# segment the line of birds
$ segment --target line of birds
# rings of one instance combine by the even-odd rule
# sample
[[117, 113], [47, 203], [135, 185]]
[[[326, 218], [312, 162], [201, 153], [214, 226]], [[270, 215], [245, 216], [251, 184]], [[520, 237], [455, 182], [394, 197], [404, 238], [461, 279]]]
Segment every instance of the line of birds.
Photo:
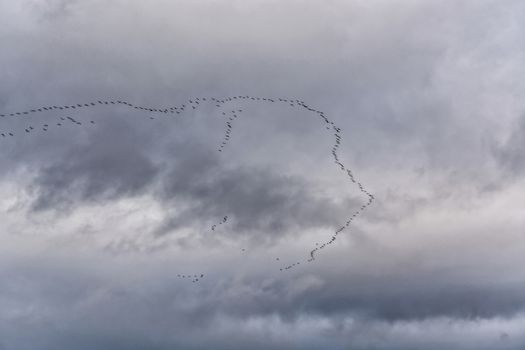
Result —
[[[372, 204], [374, 196], [364, 188], [362, 184], [356, 180], [353, 174], [339, 159], [337, 152], [341, 144], [341, 129], [336, 126], [334, 122], [329, 120], [323, 112], [311, 107], [301, 100], [295, 99], [258, 97], [246, 95], [240, 95], [222, 98], [206, 97], [189, 98], [187, 103], [166, 108], [154, 108], [135, 105], [126, 101], [118, 100], [101, 101], [59, 106], [48, 106], [6, 114], [0, 114], [0, 118], [11, 117], [21, 117], [35, 113], [42, 113], [50, 111], [64, 111], [75, 110], [80, 108], [111, 105], [123, 105], [135, 109], [152, 113], [181, 115], [186, 109], [195, 110], [205, 102], [213, 103], [219, 108], [228, 103], [236, 101], [262, 101], [272, 103], [282, 103], [294, 107], [302, 108], [317, 115], [324, 123], [327, 130], [333, 130], [335, 141], [331, 151], [335, 163], [348, 177], [351, 182], [357, 185], [360, 191], [368, 197], [367, 201], [349, 217], [345, 224], [337, 229], [327, 242], [315, 242], [315, 247], [310, 252], [310, 258], [305, 261], [314, 262], [316, 253], [334, 243], [338, 235], [348, 227], [354, 219]], [[217, 150], [221, 153], [230, 140], [233, 127], [233, 121], [242, 113], [243, 109], [234, 109], [228, 112], [223, 111], [222, 115], [228, 117], [225, 123], [225, 131], [223, 139]], [[62, 126], [62, 122], [68, 121], [78, 126], [83, 123], [69, 116], [61, 118], [55, 123], [57, 127]], [[289, 270], [300, 265], [300, 261], [281, 267], [280, 271]], [[13, 131], [0, 131], [0, 136], [5, 137], [11, 137], [16, 135]], [[193, 277], [192, 283], [198, 281], [197, 275], [182, 275], [177, 276], [183, 278]], [[24, 129], [28, 134], [34, 131], [35, 127], [31, 125]], [[49, 124], [42, 124], [42, 130], [47, 131], [50, 126]], [[227, 216], [225, 216], [220, 224], [227, 222]], [[212, 225], [213, 232], [218, 225]], [[90, 124], [96, 124], [91, 119]], [[275, 261], [281, 261], [278, 256]], [[245, 252], [245, 247], [240, 250]], [[156, 118], [149, 116], [152, 120]]]
[[211, 230], [214, 232], [218, 225], [221, 225], [227, 222], [228, 216], [224, 216], [222, 220], [217, 224], [212, 225]]
[[[226, 128], [222, 143], [220, 145], [218, 149], [219, 152], [222, 152], [224, 148], [229, 142], [230, 139], [233, 126], [233, 120], [237, 118], [239, 116], [235, 113], [241, 113], [243, 109], [239, 109], [237, 110], [232, 110], [230, 113], [231, 115], [226, 122]], [[222, 112], [223, 115], [226, 116], [226, 112]]]
[[[254, 101], [265, 101], [273, 103], [280, 102], [288, 104], [292, 107], [301, 107], [309, 111], [317, 114], [324, 122], [327, 130], [333, 129], [335, 140], [331, 153], [334, 159], [334, 163], [336, 163], [340, 169], [346, 173], [352, 183], [357, 184], [359, 190], [367, 196], [367, 201], [356, 211], [348, 219], [343, 226], [337, 228], [329, 240], [323, 243], [317, 242], [315, 247], [310, 252], [310, 257], [306, 262], [311, 262], [315, 260], [315, 256], [318, 251], [334, 243], [338, 235], [348, 227], [356, 217], [369, 207], [375, 198], [371, 193], [366, 190], [362, 184], [355, 179], [350, 169], [347, 169], [343, 163], [339, 159], [337, 152], [341, 144], [341, 128], [337, 127], [334, 122], [329, 120], [323, 112], [309, 106], [303, 101], [296, 99], [289, 99], [281, 98], [275, 99], [250, 96], [235, 96], [219, 100], [220, 104], [239, 99], [246, 99]], [[296, 262], [280, 268], [280, 271], [290, 270], [301, 263]], [[224, 140], [229, 141], [231, 128], [231, 124], [227, 122], [227, 131]], [[226, 144], [224, 141], [218, 151], [222, 151], [222, 147]], [[276, 258], [277, 262], [281, 259]], [[217, 107], [221, 107], [218, 103]]]
[[177, 274], [177, 277], [183, 279], [191, 279], [191, 282], [194, 283], [198, 282], [198, 281], [204, 277], [204, 274]]

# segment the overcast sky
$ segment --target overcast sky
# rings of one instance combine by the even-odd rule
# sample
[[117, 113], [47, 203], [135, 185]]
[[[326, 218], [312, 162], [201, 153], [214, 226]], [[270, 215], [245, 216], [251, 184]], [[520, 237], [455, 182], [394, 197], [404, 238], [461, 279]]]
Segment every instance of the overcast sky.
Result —
[[[201, 0], [197, 1], [85, 0], [0, 0], [0, 134], [0, 313], [0, 350], [227, 349], [404, 349], [522, 349], [525, 345], [525, 200], [525, 2], [516, 0], [389, 0], [379, 1], [351, 0]], [[308, 262], [311, 250], [328, 241], [370, 199], [346, 173], [347, 169], [375, 199], [329, 245], [318, 250], [314, 262]], [[133, 105], [168, 111], [161, 113], [104, 101], [124, 101]], [[343, 172], [331, 153], [339, 134], [337, 158], [345, 166]], [[330, 122], [301, 105], [323, 112]], [[224, 100], [236, 96], [260, 97]]]

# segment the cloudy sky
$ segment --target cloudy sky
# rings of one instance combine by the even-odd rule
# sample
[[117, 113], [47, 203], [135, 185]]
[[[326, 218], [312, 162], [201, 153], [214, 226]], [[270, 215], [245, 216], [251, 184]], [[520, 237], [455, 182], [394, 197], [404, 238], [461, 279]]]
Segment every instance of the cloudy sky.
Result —
[[[195, 1], [85, 0], [0, 0], [0, 134], [0, 263], [0, 350], [67, 349], [360, 349], [522, 349], [525, 345], [525, 218], [523, 214], [525, 187], [525, 3], [515, 0], [374, 0], [203, 0]], [[308, 263], [311, 250], [325, 243], [358, 210], [359, 215]], [[373, 202], [348, 176], [347, 169], [374, 198]], [[337, 158], [345, 167], [343, 172], [331, 153], [338, 136]]]

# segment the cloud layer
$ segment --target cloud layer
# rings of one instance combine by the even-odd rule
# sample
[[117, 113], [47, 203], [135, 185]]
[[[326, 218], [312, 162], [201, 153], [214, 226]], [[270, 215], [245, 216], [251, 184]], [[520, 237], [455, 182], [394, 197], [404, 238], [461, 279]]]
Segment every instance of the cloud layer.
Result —
[[[0, 138], [0, 223], [4, 243], [0, 250], [0, 349], [327, 349], [521, 349], [525, 343], [524, 299], [522, 214], [524, 122], [523, 7], [519, 1], [381, 1], [377, 2], [345, 1], [198, 1], [0, 1], [2, 52], [0, 56], [0, 113], [101, 100], [121, 100], [154, 108], [188, 105], [183, 115], [154, 113], [119, 105], [48, 111], [0, 119], [0, 132], [13, 131], [17, 136]], [[330, 157], [335, 136], [315, 114], [292, 106], [247, 100], [226, 103], [220, 109], [208, 101], [193, 109], [187, 99], [239, 95], [297, 98], [321, 110], [342, 129], [339, 158], [377, 199], [316, 261], [281, 272], [282, 266], [305, 260], [316, 243], [324, 242], [367, 200]], [[223, 153], [217, 152], [229, 121], [234, 125]], [[198, 284], [179, 278], [178, 274], [205, 274]], [[83, 123], [58, 122], [68, 116]], [[230, 121], [232, 109], [240, 116]], [[226, 215], [229, 219], [212, 230]]]

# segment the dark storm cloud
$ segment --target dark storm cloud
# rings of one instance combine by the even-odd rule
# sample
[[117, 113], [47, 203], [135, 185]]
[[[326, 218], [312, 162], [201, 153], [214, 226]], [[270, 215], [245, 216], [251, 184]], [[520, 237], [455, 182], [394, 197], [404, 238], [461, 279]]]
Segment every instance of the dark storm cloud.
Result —
[[[31, 189], [35, 198], [33, 209], [37, 211], [55, 209], [61, 210], [77, 208], [86, 203], [101, 202], [150, 193], [167, 208], [180, 206], [185, 209], [174, 217], [170, 218], [156, 230], [156, 234], [163, 234], [182, 227], [193, 227], [197, 221], [215, 221], [228, 215], [231, 221], [226, 234], [251, 233], [265, 233], [251, 236], [260, 243], [290, 234], [290, 229], [300, 229], [322, 227], [333, 227], [349, 216], [363, 200], [357, 198], [338, 203], [325, 196], [314, 195], [316, 185], [296, 176], [286, 176], [278, 173], [278, 169], [247, 167], [224, 168], [211, 146], [203, 146], [191, 140], [203, 138], [190, 132], [179, 135], [180, 140], [172, 141], [169, 145], [171, 152], [153, 147], [131, 124], [113, 116], [82, 142], [72, 141], [73, 145], [61, 148], [57, 157], [39, 168]], [[166, 138], [173, 134], [169, 132], [161, 137]]]
[[186, 201], [188, 208], [164, 224], [156, 233], [160, 234], [181, 226], [192, 224], [199, 218], [221, 218], [228, 214], [231, 223], [227, 232], [258, 233], [265, 233], [254, 238], [260, 242], [289, 234], [291, 229], [300, 229], [322, 227], [333, 227], [350, 215], [352, 208], [356, 208], [363, 200], [348, 198], [344, 203], [337, 203], [329, 198], [324, 198], [314, 194], [315, 185], [302, 178], [280, 175], [276, 169], [241, 167], [226, 170], [222, 169], [216, 159], [207, 154], [201, 157], [197, 148], [192, 148], [192, 157], [186, 157], [175, 161], [174, 167], [164, 179], [160, 195], [167, 205], [173, 205], [181, 201]]
[[62, 155], [54, 162], [44, 165], [38, 172], [33, 184], [33, 190], [36, 198], [33, 204], [33, 210], [73, 208], [73, 204], [79, 206], [82, 202], [106, 201], [126, 196], [133, 196], [144, 192], [150, 184], [154, 182], [160, 170], [142, 149], [137, 140], [137, 132], [124, 123], [120, 123], [111, 127], [107, 125], [96, 133], [91, 140], [65, 147]]

